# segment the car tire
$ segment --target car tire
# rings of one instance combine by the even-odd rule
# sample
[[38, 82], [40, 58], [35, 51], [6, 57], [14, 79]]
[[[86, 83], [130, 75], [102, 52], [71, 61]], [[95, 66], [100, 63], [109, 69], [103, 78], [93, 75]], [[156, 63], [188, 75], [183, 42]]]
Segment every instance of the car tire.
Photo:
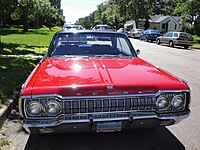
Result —
[[157, 39], [156, 43], [159, 45], [161, 44], [160, 41], [160, 39]]
[[148, 38], [146, 36], [145, 41], [146, 42], [148, 42]]
[[170, 41], [169, 44], [170, 47], [174, 47], [173, 41]]
[[141, 42], [142, 41], [142, 37], [140, 37]]
[[190, 47], [187, 45], [183, 47], [186, 49], [188, 49]]

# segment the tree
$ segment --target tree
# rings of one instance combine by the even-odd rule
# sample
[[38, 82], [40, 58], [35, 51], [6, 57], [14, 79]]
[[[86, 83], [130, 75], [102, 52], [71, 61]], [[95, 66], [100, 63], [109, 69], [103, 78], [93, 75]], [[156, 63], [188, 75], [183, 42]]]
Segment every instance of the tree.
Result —
[[0, 23], [2, 24], [6, 24], [10, 18], [11, 14], [13, 13], [16, 8], [17, 4], [17, 0], [0, 0], [0, 7], [1, 5], [0, 14]]
[[37, 26], [43, 25], [43, 24], [49, 27], [50, 30], [53, 25], [59, 25], [64, 22], [64, 18], [59, 12], [60, 9], [56, 9], [49, 1], [50, 0], [18, 0], [19, 8], [19, 12], [23, 13], [22, 14], [23, 22], [23, 30], [24, 32], [28, 32], [28, 24], [30, 20], [29, 20], [31, 16], [36, 23], [37, 21]]

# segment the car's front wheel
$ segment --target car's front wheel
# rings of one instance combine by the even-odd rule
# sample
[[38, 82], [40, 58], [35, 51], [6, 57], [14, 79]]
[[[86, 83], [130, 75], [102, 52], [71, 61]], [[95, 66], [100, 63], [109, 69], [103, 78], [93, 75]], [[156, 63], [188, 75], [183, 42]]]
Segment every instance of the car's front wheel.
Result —
[[146, 42], [148, 42], [148, 38], [146, 36], [145, 41]]
[[169, 44], [170, 47], [174, 47], [173, 41], [170, 41]]
[[161, 43], [160, 44], [160, 39], [157, 39], [156, 42], [159, 46]]
[[188, 49], [190, 47], [187, 45], [183, 47], [186, 49]]

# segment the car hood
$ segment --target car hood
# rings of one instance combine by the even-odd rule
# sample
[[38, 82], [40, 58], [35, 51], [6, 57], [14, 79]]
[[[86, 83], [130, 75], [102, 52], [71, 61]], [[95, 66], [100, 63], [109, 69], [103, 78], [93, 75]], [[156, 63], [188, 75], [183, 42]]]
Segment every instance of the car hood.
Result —
[[27, 81], [24, 94], [30, 95], [51, 94], [56, 94], [64, 96], [87, 95], [97, 95], [120, 94], [141, 94], [154, 93], [160, 90], [187, 90], [187, 87], [182, 81], [152, 65], [139, 58], [91, 58], [87, 59], [83, 58], [45, 58], [37, 67]]

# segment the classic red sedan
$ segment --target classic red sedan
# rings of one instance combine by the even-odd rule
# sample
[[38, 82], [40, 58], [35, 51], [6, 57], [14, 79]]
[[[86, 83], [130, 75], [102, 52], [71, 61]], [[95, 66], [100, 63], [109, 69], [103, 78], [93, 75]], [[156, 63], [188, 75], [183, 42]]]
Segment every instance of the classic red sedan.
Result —
[[105, 31], [62, 31], [55, 34], [51, 42], [47, 53], [45, 56], [35, 68], [23, 85], [20, 93], [19, 106], [23, 125], [26, 130], [31, 133], [73, 132], [88, 131], [104, 132], [115, 131], [120, 131], [124, 129], [143, 127], [151, 127], [166, 126], [175, 124], [188, 117], [190, 113], [189, 105], [190, 101], [190, 90], [186, 82], [148, 63], [137, 56], [138, 51], [135, 51], [131, 43], [126, 35], [121, 33]]

